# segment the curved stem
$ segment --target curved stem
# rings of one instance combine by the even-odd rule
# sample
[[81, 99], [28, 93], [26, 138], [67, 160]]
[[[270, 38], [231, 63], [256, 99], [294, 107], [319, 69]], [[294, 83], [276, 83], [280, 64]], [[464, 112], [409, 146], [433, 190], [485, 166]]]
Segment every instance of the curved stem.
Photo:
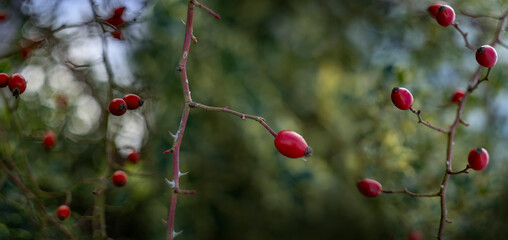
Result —
[[274, 132], [265, 121], [265, 119], [259, 116], [252, 115], [246, 114], [233, 110], [232, 110], [227, 107], [214, 107], [195, 102], [192, 102], [188, 105], [192, 108], [198, 108], [203, 109], [207, 111], [211, 111], [224, 112], [232, 114], [238, 116], [243, 120], [247, 119], [251, 119], [257, 121], [263, 126], [275, 137], [278, 135]]
[[435, 193], [425, 194], [420, 194], [414, 193], [410, 191], [406, 188], [403, 189], [405, 190], [382, 190], [382, 192], [388, 194], [401, 193], [410, 195], [412, 197], [437, 197], [441, 194], [440, 193], [439, 191]]

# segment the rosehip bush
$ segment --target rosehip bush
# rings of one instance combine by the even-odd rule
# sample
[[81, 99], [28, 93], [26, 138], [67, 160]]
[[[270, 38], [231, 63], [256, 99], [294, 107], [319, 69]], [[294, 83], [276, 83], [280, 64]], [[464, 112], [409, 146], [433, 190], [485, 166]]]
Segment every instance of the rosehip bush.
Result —
[[[26, 81], [26, 90], [16, 98], [7, 86], [0, 90], [0, 239], [334, 239], [407, 239], [410, 231], [419, 230], [426, 239], [435, 239], [439, 231], [441, 210], [447, 210], [443, 239], [494, 239], [507, 235], [503, 205], [507, 182], [504, 178], [506, 129], [505, 102], [508, 76], [505, 70], [506, 22], [503, 17], [505, 6], [493, 0], [438, 3], [433, 16], [425, 11], [433, 2], [415, 1], [250, 1], [194, 1], [14, 0], [0, 3], [0, 8], [7, 16], [1, 23], [0, 72], [10, 76], [18, 72]], [[468, 153], [479, 145], [490, 154], [489, 162], [483, 170], [475, 172], [468, 160]], [[499, 56], [494, 67], [484, 67], [476, 60], [476, 52], [483, 45], [494, 47]], [[452, 145], [449, 180], [445, 185], [446, 207], [441, 209], [440, 195], [421, 199], [417, 194], [434, 194], [440, 191], [446, 170], [448, 145]], [[356, 182], [367, 176], [382, 185], [372, 199], [362, 194]], [[449, 26], [441, 27], [436, 16], [442, 4], [454, 8], [455, 20], [441, 16]], [[389, 95], [395, 86], [409, 90], [413, 100], [406, 102], [401, 90], [394, 103]], [[56, 144], [50, 150], [44, 146], [44, 134], [49, 128], [55, 134]], [[120, 188], [113, 183], [113, 175], [117, 170], [125, 172], [127, 184]], [[72, 207], [72, 213], [62, 222], [56, 209], [63, 204]], [[462, 111], [454, 136], [447, 134], [461, 104]], [[118, 103], [110, 113], [109, 105], [115, 97], [125, 101], [125, 111]], [[289, 138], [294, 144], [281, 141], [284, 129], [295, 131]], [[451, 99], [455, 89], [464, 89], [460, 103]], [[139, 155], [135, 165], [128, 156], [135, 150]], [[470, 79], [484, 79], [490, 69], [490, 75], [478, 85]], [[313, 150], [312, 157], [305, 156], [309, 145]], [[136, 98], [126, 97], [132, 94], [143, 98], [143, 104]], [[400, 111], [394, 104], [400, 104], [407, 111]]]

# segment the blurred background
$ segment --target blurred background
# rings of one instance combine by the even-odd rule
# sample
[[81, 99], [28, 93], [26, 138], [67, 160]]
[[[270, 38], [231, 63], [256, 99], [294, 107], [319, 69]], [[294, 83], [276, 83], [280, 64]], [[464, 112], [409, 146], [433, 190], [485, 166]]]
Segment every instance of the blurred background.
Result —
[[[409, 231], [421, 231], [427, 240], [435, 237], [441, 212], [438, 198], [412, 198], [406, 195], [383, 195], [372, 199], [361, 196], [355, 183], [362, 178], [375, 178], [386, 189], [401, 190], [405, 187], [414, 192], [429, 193], [438, 191], [445, 168], [446, 136], [417, 124], [416, 115], [395, 108], [390, 99], [391, 89], [396, 86], [408, 88], [415, 98], [414, 108], [421, 109], [424, 120], [446, 129], [454, 120], [456, 105], [449, 104], [453, 91], [465, 88], [477, 66], [473, 52], [465, 47], [461, 35], [451, 27], [441, 27], [425, 11], [432, 1], [406, 0], [346, 0], [238, 1], [202, 0], [223, 17], [220, 22], [201, 9], [195, 10], [194, 33], [199, 43], [191, 46], [188, 66], [190, 87], [194, 101], [213, 106], [225, 106], [246, 113], [262, 116], [276, 132], [286, 129], [300, 133], [314, 150], [314, 155], [306, 161], [285, 158], [275, 150], [272, 136], [258, 123], [223, 113], [192, 110], [181, 148], [181, 169], [191, 173], [181, 178], [181, 187], [198, 191], [194, 196], [180, 196], [176, 213], [176, 231], [184, 230], [178, 239], [406, 239]], [[168, 131], [177, 132], [184, 103], [179, 73], [175, 71], [181, 52], [187, 7], [184, 0], [95, 0], [98, 19], [108, 19], [118, 7], [126, 7], [122, 19], [126, 22], [118, 39], [106, 28], [106, 54], [113, 71], [114, 98], [135, 92], [145, 100], [145, 105], [120, 117], [110, 116], [106, 126], [108, 78], [102, 55], [101, 28], [94, 19], [89, 0], [0, 0], [0, 71], [10, 74], [20, 72], [28, 81], [27, 89], [16, 102], [7, 88], [1, 89], [0, 121], [1, 155], [17, 164], [25, 181], [47, 192], [72, 191], [72, 216], [62, 223], [81, 239], [90, 239], [92, 234], [90, 219], [94, 204], [93, 190], [107, 165], [104, 137], [113, 141], [115, 166], [128, 172], [128, 185], [116, 189], [107, 178], [106, 203], [107, 234], [113, 239], [164, 239], [171, 191], [164, 178], [171, 178], [171, 156], [162, 154], [173, 142]], [[454, 171], [466, 167], [468, 151], [480, 145], [490, 152], [490, 165], [483, 171], [452, 176], [448, 190], [448, 217], [454, 223], [446, 225], [446, 239], [497, 239], [508, 234], [508, 180], [504, 178], [508, 171], [508, 116], [507, 49], [498, 45], [499, 62], [492, 70], [490, 81], [481, 85], [467, 101], [464, 120], [472, 125], [458, 127], [453, 152]], [[0, 176], [0, 239], [65, 239], [51, 224], [43, 232], [34, 206], [2, 172]], [[492, 41], [499, 20], [491, 18], [473, 18], [460, 14], [460, 10], [476, 14], [501, 15], [508, 7], [508, 1], [493, 0], [448, 2], [458, 14], [456, 19], [468, 34], [472, 45], [478, 47]], [[48, 212], [54, 214], [57, 207], [66, 201], [66, 195], [39, 196]], [[45, 150], [41, 139], [48, 129], [56, 133], [56, 148]], [[130, 163], [125, 157], [134, 150], [141, 154], [137, 164]], [[503, 32], [501, 39], [508, 41]]]

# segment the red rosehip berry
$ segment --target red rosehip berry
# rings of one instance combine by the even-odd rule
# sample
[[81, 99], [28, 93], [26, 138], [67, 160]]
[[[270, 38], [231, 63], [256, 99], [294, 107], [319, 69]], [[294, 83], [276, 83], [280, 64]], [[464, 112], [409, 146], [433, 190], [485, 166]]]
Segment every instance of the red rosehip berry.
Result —
[[112, 35], [113, 37], [119, 40], [123, 40], [123, 36], [121, 31], [117, 31], [116, 33], [115, 31]]
[[22, 49], [22, 50], [21, 54], [23, 58], [24, 59], [25, 59], [29, 58], [32, 54], [32, 52], [30, 48], [26, 48]]
[[368, 197], [376, 197], [381, 194], [382, 189], [382, 185], [378, 182], [375, 180], [366, 178], [361, 180], [357, 183], [357, 187], [361, 194]]
[[61, 205], [57, 210], [57, 217], [62, 221], [68, 218], [70, 214], [70, 208], [66, 205]]
[[119, 17], [123, 15], [125, 8], [126, 7], [120, 7], [122, 8], [118, 8], [114, 10], [114, 16]]
[[121, 7], [114, 10], [114, 13], [112, 17], [106, 20], [107, 22], [116, 27], [118, 27], [124, 23], [123, 19], [122, 18], [123, 13], [125, 9], [125, 7]]
[[43, 145], [48, 149], [49, 149], [53, 148], [56, 144], [56, 138], [55, 134], [51, 131], [47, 131], [44, 136], [43, 141]]
[[424, 236], [422, 232], [417, 230], [412, 230], [414, 231], [411, 231], [408, 235], [407, 239], [410, 240], [423, 240], [424, 238]]
[[135, 150], [133, 150], [128, 156], [129, 161], [133, 163], [137, 163], [137, 162], [139, 158], [139, 153]]
[[126, 102], [122, 99], [118, 98], [116, 98], [112, 100], [109, 105], [109, 110], [113, 115], [120, 116], [124, 114], [127, 110], [127, 106]]
[[8, 81], [8, 85], [10, 90], [12, 93], [16, 98], [25, 91], [27, 84], [26, 80], [25, 79], [21, 74], [17, 73], [13, 74], [12, 75]]
[[489, 155], [486, 149], [478, 147], [479, 148], [472, 149], [469, 154], [468, 157], [468, 162], [470, 167], [475, 170], [479, 171], [485, 169], [489, 162]]
[[446, 27], [454, 23], [455, 19], [455, 14], [454, 9], [447, 5], [441, 5], [441, 7], [440, 5], [436, 14], [436, 19], [438, 23], [439, 24], [444, 27]]
[[432, 17], [435, 18], [436, 18], [436, 15], [440, 6], [447, 4], [443, 2], [437, 2], [435, 3], [434, 3], [427, 8], [427, 10]]
[[498, 58], [497, 53], [495, 49], [489, 45], [484, 45], [477, 49], [476, 54], [475, 56], [478, 63], [480, 65], [487, 68], [492, 68], [496, 63]]
[[274, 142], [277, 150], [283, 155], [290, 158], [310, 157], [312, 154], [312, 150], [307, 144], [304, 138], [296, 132], [288, 130], [283, 130], [278, 133], [276, 137]]
[[394, 105], [398, 108], [402, 110], [406, 110], [411, 108], [413, 104], [414, 100], [412, 95], [406, 88], [398, 87], [393, 87], [391, 95], [391, 99]]
[[8, 14], [7, 11], [0, 11], [0, 21], [4, 21], [8, 18]]
[[125, 172], [120, 170], [117, 171], [116, 170], [112, 176], [112, 180], [114, 185], [118, 187], [122, 187], [122, 186], [126, 185], [127, 181], [127, 176]]
[[455, 91], [451, 98], [451, 102], [454, 103], [459, 103], [461, 101], [465, 94], [465, 92], [466, 91], [459, 89]]
[[127, 109], [132, 110], [136, 109], [140, 107], [144, 104], [144, 100], [143, 100], [138, 96], [134, 94], [129, 94], [123, 97], [123, 99], [127, 105]]
[[9, 76], [5, 73], [0, 73], [0, 87], [2, 88], [7, 86], [8, 84]]

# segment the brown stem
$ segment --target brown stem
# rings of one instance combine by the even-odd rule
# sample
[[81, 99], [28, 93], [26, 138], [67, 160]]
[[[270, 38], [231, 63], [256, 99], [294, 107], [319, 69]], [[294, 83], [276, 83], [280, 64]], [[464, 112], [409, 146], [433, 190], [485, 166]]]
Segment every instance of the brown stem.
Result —
[[449, 132], [447, 130], [434, 126], [431, 124], [423, 120], [421, 116], [421, 111], [419, 110], [415, 110], [411, 107], [410, 106], [410, 111], [417, 115], [418, 119], [418, 123], [420, 123], [430, 128], [443, 133], [448, 134]]
[[206, 6], [200, 3], [196, 0], [190, 0], [193, 1], [196, 5], [197, 6], [205, 10], [217, 19], [219, 20], [221, 19], [220, 15], [216, 13], [212, 10]]
[[468, 33], [466, 33], [460, 28], [458, 23], [456, 21], [453, 25], [456, 30], [461, 34], [465, 42], [465, 46], [470, 49], [474, 51], [476, 51], [476, 48], [470, 44], [468, 38], [467, 39]]
[[[179, 189], [179, 180], [180, 176], [179, 161], [180, 146], [182, 141], [188, 118], [190, 110], [189, 102], [191, 104], [192, 99], [189, 87], [187, 73], [187, 62], [193, 34], [193, 19], [195, 2], [192, 0], [188, 0], [188, 6], [187, 17], [184, 40], [180, 62], [177, 68], [177, 70], [181, 72], [181, 78], [182, 86], [185, 102], [179, 127], [172, 149], [173, 149], [173, 173], [174, 189]], [[168, 215], [167, 228], [167, 239], [172, 240], [174, 237], [174, 227], [177, 201], [178, 197], [178, 191], [174, 191], [172, 196]]]
[[463, 173], [467, 173], [465, 174], [469, 173], [468, 170], [469, 169], [471, 168], [469, 164], [467, 165], [466, 165], [465, 169], [464, 169], [460, 171], [455, 172], [451, 171], [450, 170], [449, 174], [454, 175]]
[[438, 197], [440, 193], [440, 192], [433, 193], [429, 194], [420, 194], [414, 193], [408, 190], [406, 189], [408, 188], [404, 188], [404, 190], [382, 190], [383, 193], [389, 194], [400, 193], [407, 194], [413, 197]]
[[188, 105], [192, 108], [199, 108], [204, 109], [207, 111], [213, 111], [224, 112], [232, 114], [238, 116], [243, 120], [247, 119], [251, 119], [257, 121], [262, 125], [275, 137], [278, 135], [274, 132], [265, 121], [265, 119], [261, 117], [253, 115], [246, 114], [233, 110], [232, 110], [227, 107], [214, 107], [195, 102], [192, 102]]
[[502, 17], [496, 16], [485, 14], [473, 14], [463, 10], [459, 10], [460, 13], [465, 16], [472, 18], [491, 18], [496, 20], [500, 20], [501, 18]]
[[[95, 200], [93, 211], [92, 223], [93, 227], [93, 239], [107, 239], [108, 237], [106, 227], [106, 218], [105, 214], [106, 204], [106, 197], [104, 193], [107, 188], [107, 180], [111, 173], [111, 167], [114, 162], [113, 156], [114, 152], [114, 147], [113, 143], [109, 138], [107, 133], [104, 138], [106, 149], [107, 164], [105, 164], [105, 168], [100, 178], [102, 178], [94, 192]], [[107, 53], [108, 48], [106, 34], [107, 30], [102, 24], [98, 24], [101, 28], [102, 55], [103, 62], [107, 73], [107, 80], [108, 84], [106, 102], [113, 100], [113, 79], [114, 77], [111, 65], [110, 65]], [[89, 0], [90, 6], [94, 15], [95, 22], [102, 22], [98, 14], [97, 14], [93, 0]], [[108, 132], [108, 124], [110, 115], [109, 112], [105, 111], [106, 116], [103, 120], [104, 132]]]

